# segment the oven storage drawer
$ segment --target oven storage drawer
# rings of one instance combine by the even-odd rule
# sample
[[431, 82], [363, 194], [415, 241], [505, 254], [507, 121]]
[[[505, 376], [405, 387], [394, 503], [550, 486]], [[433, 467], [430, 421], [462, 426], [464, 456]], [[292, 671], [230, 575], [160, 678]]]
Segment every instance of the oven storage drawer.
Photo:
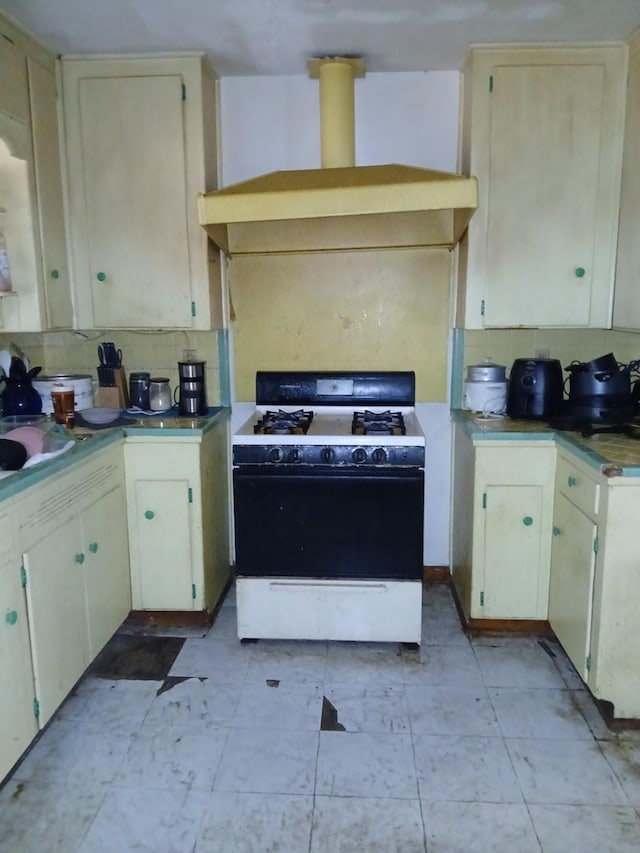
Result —
[[422, 578], [424, 491], [424, 473], [421, 469], [383, 468], [325, 468], [321, 466], [248, 466], [234, 469], [234, 484], [236, 563], [237, 574], [250, 577], [266, 577], [418, 580]]
[[342, 581], [238, 577], [237, 585], [238, 635], [240, 639], [292, 639], [421, 643], [422, 587], [420, 581]]

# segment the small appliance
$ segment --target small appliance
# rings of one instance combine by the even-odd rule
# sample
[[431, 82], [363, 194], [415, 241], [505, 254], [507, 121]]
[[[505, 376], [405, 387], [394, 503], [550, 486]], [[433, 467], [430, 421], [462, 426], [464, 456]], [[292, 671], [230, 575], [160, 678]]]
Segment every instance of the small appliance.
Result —
[[178, 361], [179, 386], [178, 391], [178, 413], [182, 416], [193, 416], [206, 414], [208, 406], [207, 401], [205, 371], [206, 361]]
[[94, 382], [91, 376], [87, 374], [50, 374], [48, 375], [39, 375], [37, 379], [33, 379], [33, 386], [40, 395], [42, 402], [42, 411], [47, 414], [52, 414], [53, 408], [51, 393], [52, 389], [55, 385], [62, 384], [71, 386], [74, 391], [74, 403], [76, 411], [94, 407]]
[[129, 379], [129, 390], [130, 406], [145, 410], [149, 410], [150, 402], [150, 398], [149, 394], [151, 377], [149, 372], [131, 372]]
[[519, 358], [514, 361], [510, 374], [507, 401], [507, 413], [511, 418], [545, 420], [560, 414], [563, 406], [563, 374], [560, 360], [545, 358]]
[[481, 364], [467, 366], [467, 376], [464, 384], [463, 407], [468, 410], [485, 414], [503, 414], [506, 406], [507, 390], [506, 367], [492, 362], [489, 357]]

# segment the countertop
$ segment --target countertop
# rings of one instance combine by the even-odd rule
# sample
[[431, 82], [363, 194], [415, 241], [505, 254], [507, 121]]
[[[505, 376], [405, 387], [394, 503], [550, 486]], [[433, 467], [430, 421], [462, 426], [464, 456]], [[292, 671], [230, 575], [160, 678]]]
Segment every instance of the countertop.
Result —
[[203, 435], [220, 422], [229, 418], [231, 410], [227, 407], [211, 407], [207, 414], [196, 418], [186, 418], [174, 416], [170, 413], [137, 418], [127, 418], [124, 424], [120, 419], [115, 427], [103, 426], [89, 429], [81, 427], [66, 431], [60, 428], [60, 439], [65, 438], [74, 443], [72, 447], [59, 455], [15, 472], [1, 472], [0, 487], [0, 501], [5, 500], [55, 473], [59, 473], [74, 463], [87, 457], [107, 446], [124, 438], [141, 436], [191, 438]]
[[466, 432], [474, 441], [495, 440], [551, 440], [560, 446], [566, 447], [593, 468], [600, 471], [608, 477], [640, 477], [640, 440], [617, 434], [597, 434], [590, 437], [583, 437], [580, 432], [555, 430], [546, 422], [511, 419], [507, 416], [485, 416], [463, 410], [452, 410], [452, 419], [465, 425]]

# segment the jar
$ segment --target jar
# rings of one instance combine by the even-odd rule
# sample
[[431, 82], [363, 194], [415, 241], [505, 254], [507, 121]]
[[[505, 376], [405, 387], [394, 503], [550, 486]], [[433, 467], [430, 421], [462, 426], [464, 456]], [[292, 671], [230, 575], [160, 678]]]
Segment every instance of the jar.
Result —
[[131, 372], [129, 382], [129, 394], [131, 406], [139, 408], [143, 410], [149, 410], [150, 404], [150, 373], [146, 372]]
[[172, 404], [171, 391], [168, 378], [162, 377], [152, 377], [149, 383], [149, 410], [157, 412], [163, 412], [169, 410]]

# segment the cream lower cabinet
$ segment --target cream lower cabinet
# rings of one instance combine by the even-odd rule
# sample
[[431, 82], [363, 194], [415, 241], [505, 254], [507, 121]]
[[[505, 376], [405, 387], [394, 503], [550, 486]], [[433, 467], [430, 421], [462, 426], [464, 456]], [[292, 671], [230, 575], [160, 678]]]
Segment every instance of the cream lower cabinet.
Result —
[[21, 581], [20, 557], [15, 545], [13, 533], [13, 518], [0, 511], [0, 680], [3, 686], [0, 703], [0, 781], [4, 778], [37, 733], [38, 727], [34, 704], [35, 694], [25, 596]]
[[562, 449], [558, 456], [549, 601], [549, 621], [557, 637], [577, 670], [595, 697], [612, 704], [614, 718], [640, 718], [640, 670], [638, 666], [637, 650], [640, 644], [640, 625], [638, 621], [638, 602], [640, 598], [640, 574], [638, 570], [637, 529], [640, 516], [640, 478], [618, 476], [615, 467], [603, 473], [588, 466], [568, 450]]
[[74, 272], [76, 318], [79, 328], [162, 328], [207, 329], [221, 327], [220, 258], [197, 221], [196, 194], [217, 186], [216, 163], [215, 80], [200, 54], [168, 56], [62, 58], [62, 72], [71, 229], [71, 247]]
[[15, 513], [21, 521], [19, 531], [35, 681], [35, 694], [39, 707], [39, 725], [44, 726], [88, 666], [130, 611], [131, 599], [128, 575], [128, 556], [122, 448], [120, 444], [98, 453], [63, 474], [27, 491], [17, 499]]
[[555, 453], [554, 441], [474, 441], [466, 433], [462, 425], [456, 423], [454, 437], [452, 577], [466, 620], [505, 620], [520, 619], [543, 620], [547, 619], [547, 609]]
[[165, 437], [159, 440], [145, 437], [128, 437], [125, 446], [125, 459], [133, 608], [137, 610], [169, 610], [200, 611], [213, 610], [227, 584], [230, 574], [229, 554], [227, 482], [228, 424], [224, 421], [202, 435], [191, 438]]
[[474, 329], [517, 326], [610, 327], [616, 249], [623, 133], [626, 52], [624, 45], [557, 47], [480, 48], [472, 50], [464, 67], [461, 171], [477, 176], [480, 189], [479, 207], [460, 246], [459, 281], [456, 326]]

